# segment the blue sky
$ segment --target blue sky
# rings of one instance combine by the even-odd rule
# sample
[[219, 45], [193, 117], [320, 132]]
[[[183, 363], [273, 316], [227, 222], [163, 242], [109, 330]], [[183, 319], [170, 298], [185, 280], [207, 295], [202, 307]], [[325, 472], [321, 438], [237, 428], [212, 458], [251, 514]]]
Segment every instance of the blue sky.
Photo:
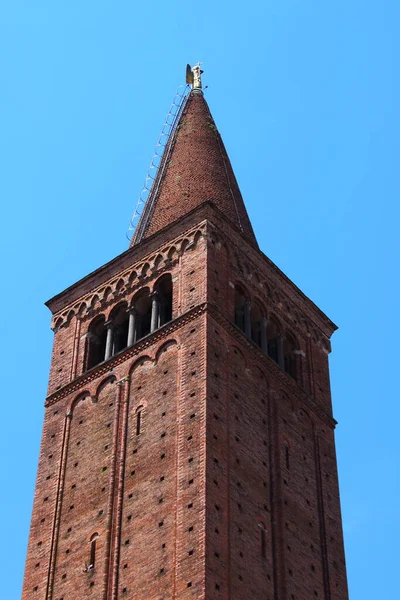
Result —
[[2, 529], [0, 564], [3, 597], [12, 600], [20, 597], [52, 340], [50, 315], [43, 302], [127, 248], [126, 233], [159, 133], [177, 86], [184, 82], [185, 63], [203, 60], [207, 99], [230, 156], [262, 250], [341, 327], [332, 339], [331, 372], [335, 415], [338, 421], [337, 444], [349, 583], [351, 600], [398, 598], [399, 478], [397, 328], [399, 181], [399, 2], [386, 0], [278, 0], [238, 2], [137, 2], [16, 0], [0, 3], [0, 170], [2, 283], [0, 328], [2, 376], [2, 409], [0, 514]]

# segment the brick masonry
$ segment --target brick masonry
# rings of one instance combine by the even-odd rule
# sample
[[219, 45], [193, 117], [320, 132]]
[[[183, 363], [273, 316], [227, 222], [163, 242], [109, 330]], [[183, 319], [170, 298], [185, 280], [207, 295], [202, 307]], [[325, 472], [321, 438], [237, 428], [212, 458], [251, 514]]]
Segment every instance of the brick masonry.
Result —
[[[185, 600], [190, 598], [213, 600], [347, 600], [347, 590], [328, 365], [329, 339], [336, 326], [248, 239], [221, 206], [209, 201], [197, 204], [175, 221], [159, 225], [152, 235], [47, 303], [53, 312], [54, 343], [22, 599], [27, 600], [80, 600], [87, 597], [99, 600]], [[102, 313], [107, 319], [114, 308], [146, 287], [150, 291], [162, 274], [171, 273], [173, 285], [172, 321], [86, 372], [87, 331], [92, 320]], [[234, 324], [235, 307], [234, 288], [239, 282], [278, 324], [281, 332], [296, 338], [296, 381], [286, 373]], [[95, 567], [90, 569], [92, 541], [96, 537]]]

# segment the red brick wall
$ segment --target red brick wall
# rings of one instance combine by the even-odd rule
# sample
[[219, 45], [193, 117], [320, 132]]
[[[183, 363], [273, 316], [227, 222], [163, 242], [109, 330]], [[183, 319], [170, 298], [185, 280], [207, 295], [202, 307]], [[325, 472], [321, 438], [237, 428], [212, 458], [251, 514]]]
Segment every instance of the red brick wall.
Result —
[[[347, 598], [347, 592], [332, 423], [310, 410], [306, 395], [300, 388], [294, 394], [291, 378], [280, 370], [270, 358], [257, 355], [243, 334], [226, 331], [216, 319], [208, 318], [208, 354], [209, 360], [207, 406], [207, 598], [228, 598], [232, 600], [244, 600], [250, 598], [282, 598], [306, 600], [310, 598]], [[266, 524], [266, 556], [262, 557], [260, 523]]]
[[[102, 271], [70, 311], [67, 291], [63, 306], [55, 316], [55, 338], [25, 577], [23, 599], [79, 600], [83, 597], [144, 600], [175, 598], [305, 600], [312, 598], [346, 600], [347, 594], [328, 369], [329, 334], [333, 325], [272, 265], [243, 240], [222, 218], [190, 230], [171, 241], [161, 235], [150, 256], [133, 251], [134, 263], [124, 262], [120, 275], [114, 272], [108, 283]], [[173, 284], [173, 322], [85, 374], [84, 369], [85, 339], [91, 319], [102, 313], [107, 317], [118, 302], [130, 300], [142, 286], [150, 287], [166, 272], [171, 273]], [[299, 344], [299, 375], [297, 383], [234, 326], [234, 284], [238, 281], [278, 319], [285, 331], [292, 332]], [[97, 532], [95, 570], [83, 572], [90, 559], [90, 537]], [[136, 435], [137, 407], [142, 407], [141, 434]], [[261, 555], [261, 524], [265, 524], [265, 557]], [[106, 283], [111, 291], [103, 294]]]

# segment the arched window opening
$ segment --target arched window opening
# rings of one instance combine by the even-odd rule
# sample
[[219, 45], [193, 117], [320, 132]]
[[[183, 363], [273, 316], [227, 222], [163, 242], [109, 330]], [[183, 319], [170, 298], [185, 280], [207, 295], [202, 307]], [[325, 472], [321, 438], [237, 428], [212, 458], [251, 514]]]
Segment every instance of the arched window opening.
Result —
[[261, 555], [264, 560], [267, 557], [266, 530], [265, 524], [262, 522], [259, 523], [260, 535], [260, 543]]
[[158, 295], [158, 300], [159, 304], [158, 308], [157, 323], [158, 327], [160, 327], [168, 322], [172, 320], [172, 297], [173, 291], [171, 274], [168, 273], [161, 277], [157, 282], [155, 286], [155, 291]]
[[112, 354], [115, 354], [126, 348], [128, 344], [128, 338], [129, 316], [127, 310], [127, 303], [123, 303], [115, 307], [110, 316], [110, 320], [112, 321], [114, 327], [113, 336], [113, 347]]
[[239, 285], [235, 285], [235, 325], [245, 332], [245, 322], [246, 300], [246, 296], [244, 291]]
[[90, 570], [94, 569], [95, 565], [96, 557], [96, 542], [98, 538], [98, 535], [99, 534], [95, 533], [91, 536], [90, 541], [90, 560], [87, 569]]
[[136, 436], [140, 435], [142, 426], [142, 418], [143, 406], [139, 406], [136, 411]]
[[148, 288], [139, 293], [134, 303], [136, 315], [135, 331], [136, 333], [135, 337], [136, 341], [149, 334], [151, 325], [151, 318], [152, 302], [150, 296]]
[[253, 341], [260, 347], [262, 347], [262, 338], [263, 338], [262, 334], [263, 316], [261, 307], [256, 303], [252, 304], [251, 319], [251, 336]]
[[296, 345], [294, 339], [289, 335], [287, 335], [284, 340], [283, 344], [284, 364], [284, 368], [287, 373], [294, 379], [296, 379], [296, 353], [295, 355]]
[[96, 365], [104, 361], [106, 344], [107, 332], [105, 325], [105, 318], [103, 314], [92, 321], [89, 327], [87, 335], [87, 353], [86, 370], [90, 369]]
[[278, 363], [278, 343], [279, 331], [277, 325], [272, 319], [268, 321], [267, 329], [268, 351], [268, 355], [276, 362]]

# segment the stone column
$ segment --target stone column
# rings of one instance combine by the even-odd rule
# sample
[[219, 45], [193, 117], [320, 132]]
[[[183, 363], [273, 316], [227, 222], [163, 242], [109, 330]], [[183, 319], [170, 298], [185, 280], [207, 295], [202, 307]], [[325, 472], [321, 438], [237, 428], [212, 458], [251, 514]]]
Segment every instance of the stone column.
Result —
[[152, 303], [151, 320], [151, 324], [150, 331], [151, 333], [155, 331], [158, 327], [159, 317], [160, 304], [159, 300], [159, 296], [157, 292], [153, 292], [151, 295]]
[[251, 338], [251, 304], [250, 300], [245, 302], [244, 311], [244, 331], [247, 337]]
[[108, 321], [105, 325], [105, 326], [107, 330], [106, 345], [105, 352], [105, 356], [104, 360], [107, 360], [111, 357], [113, 348], [114, 334], [114, 326], [112, 322]]
[[268, 354], [268, 347], [267, 330], [267, 326], [268, 322], [266, 317], [261, 318], [260, 330], [261, 344], [261, 348], [265, 354]]
[[128, 335], [127, 344], [128, 347], [134, 344], [136, 340], [135, 341], [136, 335], [136, 308], [132, 307], [128, 309], [129, 317]]
[[277, 358], [278, 364], [283, 370], [285, 366], [284, 363], [284, 346], [283, 348], [284, 340], [284, 336], [280, 333], [277, 339]]

